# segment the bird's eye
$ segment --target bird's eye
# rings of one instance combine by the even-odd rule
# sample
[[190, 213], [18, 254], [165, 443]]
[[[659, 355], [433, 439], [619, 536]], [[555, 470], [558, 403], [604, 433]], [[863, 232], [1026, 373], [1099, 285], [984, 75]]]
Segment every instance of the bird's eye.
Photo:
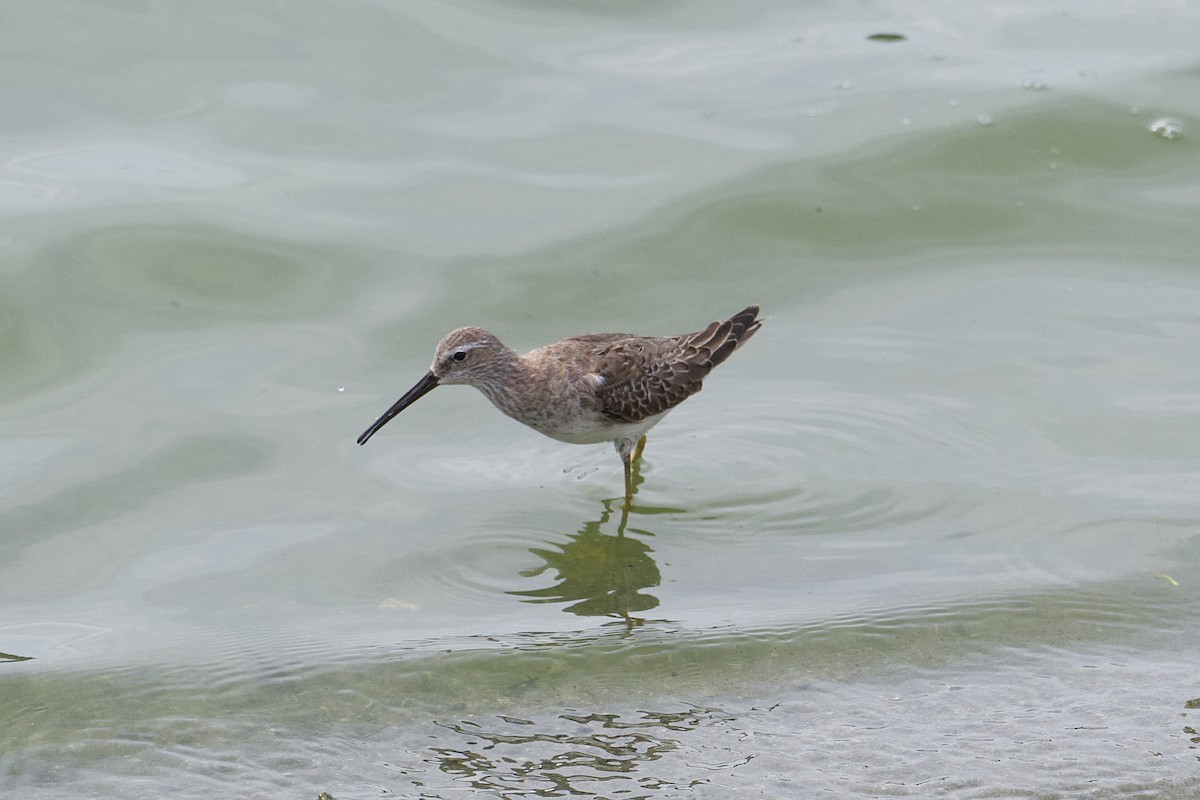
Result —
[[467, 351], [463, 350], [459, 350], [454, 352], [452, 356], [453, 360], [461, 362], [465, 360], [467, 355]]

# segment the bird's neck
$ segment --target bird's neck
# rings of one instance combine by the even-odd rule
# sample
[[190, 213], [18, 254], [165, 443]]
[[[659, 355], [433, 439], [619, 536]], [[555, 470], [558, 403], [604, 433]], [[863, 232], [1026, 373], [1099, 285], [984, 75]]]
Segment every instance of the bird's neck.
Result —
[[506, 348], [503, 352], [497, 354], [496, 358], [489, 367], [487, 380], [478, 382], [476, 386], [498, 409], [510, 416], [518, 417], [522, 406], [521, 399], [530, 384], [531, 368], [520, 355]]

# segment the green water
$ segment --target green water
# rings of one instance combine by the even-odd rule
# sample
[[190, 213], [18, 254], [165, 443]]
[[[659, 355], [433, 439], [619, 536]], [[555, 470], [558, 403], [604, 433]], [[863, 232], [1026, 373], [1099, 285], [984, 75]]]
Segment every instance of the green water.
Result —
[[[7, 60], [0, 87], [9, 120], [0, 155], [0, 786], [24, 798], [359, 797], [722, 797], [1187, 798], [1197, 794], [1197, 567], [1200, 563], [1197, 193], [1195, 10], [1185, 6], [865, 6], [404, 3], [166, 3], [14, 4], [0, 33]], [[610, 446], [564, 446], [514, 424], [467, 387], [438, 388], [360, 448], [354, 438], [425, 372], [440, 336], [458, 325], [482, 324], [520, 351], [583, 331], [686, 332], [752, 303], [764, 306], [764, 329], [652, 432], [628, 529], [618, 534], [622, 469]]]

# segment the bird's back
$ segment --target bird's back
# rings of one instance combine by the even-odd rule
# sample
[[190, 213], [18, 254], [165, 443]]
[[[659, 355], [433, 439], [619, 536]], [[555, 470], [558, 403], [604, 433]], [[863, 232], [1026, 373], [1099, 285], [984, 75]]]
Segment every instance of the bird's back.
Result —
[[665, 412], [700, 390], [704, 379], [713, 368], [723, 362], [740, 346], [757, 332], [761, 325], [757, 318], [758, 306], [751, 306], [728, 320], [712, 323], [702, 331], [670, 337], [644, 337], [621, 334], [592, 334], [573, 338], [577, 341], [595, 346], [592, 373], [599, 410], [604, 416], [617, 423], [636, 423]]

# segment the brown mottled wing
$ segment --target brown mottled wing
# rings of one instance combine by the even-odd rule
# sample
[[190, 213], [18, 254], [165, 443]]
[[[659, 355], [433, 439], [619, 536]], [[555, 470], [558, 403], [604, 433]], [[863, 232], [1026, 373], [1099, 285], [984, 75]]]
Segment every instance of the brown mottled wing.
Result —
[[756, 319], [759, 307], [751, 306], [729, 320], [711, 323], [704, 331], [673, 337], [631, 337], [615, 340], [598, 354], [596, 372], [604, 381], [596, 392], [603, 414], [616, 422], [635, 423], [668, 410], [701, 389], [703, 380], [713, 367], [721, 363], [743, 342], [753, 336], [761, 324]]

